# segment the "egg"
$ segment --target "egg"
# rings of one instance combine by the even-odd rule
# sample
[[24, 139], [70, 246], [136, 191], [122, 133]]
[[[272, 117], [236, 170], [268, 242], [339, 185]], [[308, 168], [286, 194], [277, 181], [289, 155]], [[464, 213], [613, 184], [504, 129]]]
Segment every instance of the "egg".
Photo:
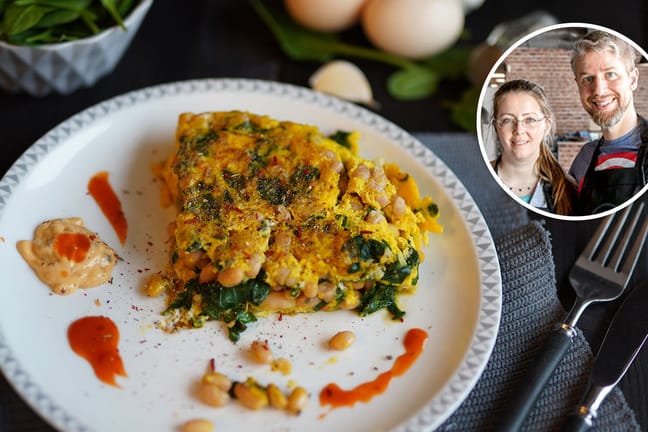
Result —
[[443, 51], [456, 42], [464, 28], [464, 15], [463, 4], [461, 0], [368, 0], [362, 12], [361, 19], [364, 32], [373, 45], [389, 53], [415, 59], [431, 56]]
[[358, 22], [362, 8], [367, 0], [285, 0], [284, 3], [286, 9], [293, 19], [305, 27], [314, 30], [328, 32], [335, 32], [347, 29]]

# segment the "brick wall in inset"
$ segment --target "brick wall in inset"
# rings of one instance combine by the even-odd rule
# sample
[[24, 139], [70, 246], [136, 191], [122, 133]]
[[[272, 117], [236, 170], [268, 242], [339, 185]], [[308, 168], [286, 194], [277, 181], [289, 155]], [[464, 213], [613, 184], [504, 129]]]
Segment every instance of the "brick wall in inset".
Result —
[[568, 171], [574, 158], [581, 148], [585, 143], [585, 141], [558, 141], [558, 161], [565, 171]]

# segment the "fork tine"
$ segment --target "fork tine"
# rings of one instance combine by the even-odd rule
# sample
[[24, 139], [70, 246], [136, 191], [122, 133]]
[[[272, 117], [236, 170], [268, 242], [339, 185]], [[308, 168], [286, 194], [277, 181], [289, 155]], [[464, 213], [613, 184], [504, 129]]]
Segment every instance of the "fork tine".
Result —
[[[599, 262], [605, 262], [609, 255], [619, 235], [620, 229], [625, 221], [629, 209], [625, 208], [623, 211], [607, 216], [599, 225], [581, 255], [591, 261], [597, 258]], [[613, 225], [614, 229], [611, 235], [607, 235]], [[603, 256], [599, 255], [602, 251]]]
[[[623, 225], [618, 229], [623, 231], [623, 236], [618, 243], [619, 246], [616, 248], [610, 260], [610, 267], [615, 271], [619, 271], [621, 264], [631, 240], [633, 234], [638, 222], [638, 218], [641, 214], [643, 209], [643, 203], [640, 203], [637, 210], [629, 223]], [[633, 206], [633, 205], [626, 207], [623, 211], [629, 215]], [[627, 217], [624, 222], [628, 221]]]
[[[643, 222], [637, 235], [634, 239], [632, 246], [628, 252], [626, 260], [621, 270], [625, 274], [631, 275], [638, 261], [643, 246], [648, 235], [648, 219], [643, 214], [644, 204], [642, 201], [638, 206], [638, 208], [634, 218], [632, 228], [628, 230], [627, 237], [632, 233], [643, 215]], [[621, 264], [622, 256], [620, 256], [619, 261], [615, 264], [618, 266]], [[626, 248], [625, 244], [623, 248]]]

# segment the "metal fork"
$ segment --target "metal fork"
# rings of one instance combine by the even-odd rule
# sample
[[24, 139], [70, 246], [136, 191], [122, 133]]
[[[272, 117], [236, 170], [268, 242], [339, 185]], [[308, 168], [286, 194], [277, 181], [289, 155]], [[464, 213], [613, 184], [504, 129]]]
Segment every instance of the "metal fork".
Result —
[[[580, 317], [587, 307], [593, 303], [611, 301], [618, 298], [624, 291], [635, 269], [646, 234], [646, 227], [648, 220], [644, 214], [644, 202], [632, 205], [606, 218], [598, 227], [594, 235], [576, 261], [569, 274], [569, 280], [577, 296], [576, 300], [563, 322], [550, 333], [542, 349], [530, 366], [527, 374], [501, 417], [497, 431], [515, 432], [520, 430], [523, 423], [544, 387], [571, 345], [576, 334], [576, 325]], [[633, 235], [639, 222], [644, 222], [640, 235]]]

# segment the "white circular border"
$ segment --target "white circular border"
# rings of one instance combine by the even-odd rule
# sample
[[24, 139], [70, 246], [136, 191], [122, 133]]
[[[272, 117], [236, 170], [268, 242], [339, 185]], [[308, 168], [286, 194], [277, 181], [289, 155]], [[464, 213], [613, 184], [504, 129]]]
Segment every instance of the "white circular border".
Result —
[[[420, 161], [443, 187], [445, 191], [456, 205], [468, 228], [478, 259], [481, 292], [478, 321], [468, 348], [455, 373], [436, 397], [413, 417], [393, 430], [401, 432], [411, 432], [431, 429], [437, 427], [456, 410], [472, 389], [486, 366], [496, 340], [500, 322], [502, 302], [502, 284], [499, 263], [491, 234], [478, 207], [463, 185], [454, 174], [432, 151], [403, 129], [362, 107], [304, 88], [293, 85], [253, 79], [206, 79], [175, 82], [136, 90], [110, 99], [93, 106], [69, 118], [50, 131], [27, 149], [0, 180], [0, 216], [11, 197], [13, 190], [38, 162], [51, 151], [78, 131], [103, 117], [139, 103], [178, 94], [227, 91], [248, 93], [254, 92], [300, 100], [349, 116], [382, 133]], [[93, 429], [82, 424], [69, 412], [41, 390], [38, 384], [32, 380], [13, 355], [0, 327], [0, 369], [15, 389], [32, 408], [55, 427], [70, 432], [85, 432]]]
[[[648, 191], [648, 184], [644, 186], [641, 190], [623, 204], [609, 210], [592, 215], [578, 216], [564, 216], [553, 213], [534, 207], [527, 203], [522, 201], [506, 186], [495, 172], [490, 163], [484, 144], [484, 139], [482, 135], [481, 126], [482, 116], [481, 109], [478, 109], [476, 121], [477, 134], [483, 159], [491, 174], [494, 179], [506, 193], [514, 199], [521, 205], [534, 212], [546, 217], [559, 219], [569, 221], [581, 221], [601, 218], [618, 211], [630, 205]], [[478, 102], [478, 108], [484, 106], [483, 105], [486, 90], [492, 77], [497, 69], [515, 49], [529, 40], [544, 33], [558, 29], [565, 28], [583, 28], [601, 30], [616, 36], [630, 44], [634, 48], [645, 58], [648, 59], [648, 54], [637, 44], [629, 38], [618, 32], [608, 28], [599, 25], [575, 22], [550, 25], [536, 30], [524, 36], [517, 41], [504, 52], [493, 66], [483, 84]]]

